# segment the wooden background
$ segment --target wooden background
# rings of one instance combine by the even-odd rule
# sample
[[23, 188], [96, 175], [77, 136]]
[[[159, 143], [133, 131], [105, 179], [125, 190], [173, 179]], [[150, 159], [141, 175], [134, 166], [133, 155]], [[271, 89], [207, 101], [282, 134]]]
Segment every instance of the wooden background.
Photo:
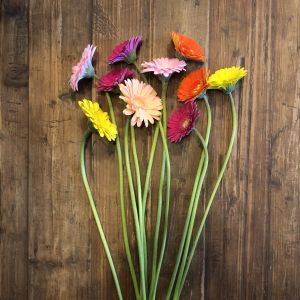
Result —
[[[134, 34], [143, 34], [144, 42], [140, 52], [140, 61], [175, 54], [168, 35], [172, 29], [193, 37], [203, 45], [208, 58], [208, 66], [213, 71], [221, 67], [235, 65], [245, 66], [249, 73], [234, 95], [238, 110], [238, 136], [225, 179], [222, 183], [208, 220], [205, 233], [195, 256], [182, 299], [300, 299], [300, 179], [299, 157], [300, 153], [299, 48], [299, 18], [300, 4], [298, 0], [53, 0], [1, 0], [0, 92], [1, 194], [0, 211], [0, 299], [56, 299], [116, 299], [114, 284], [90, 211], [79, 171], [79, 145], [86, 122], [75, 101], [85, 96], [97, 99], [105, 109], [105, 97], [97, 95], [91, 80], [80, 84], [80, 93], [71, 95], [68, 84], [72, 65], [78, 60], [84, 47], [89, 43], [97, 44], [96, 65], [97, 74], [101, 74], [109, 69], [105, 62], [113, 46]], [[122, 241], [118, 192], [118, 173], [115, 147], [95, 136], [88, 150], [89, 177], [117, 267], [125, 299], [134, 299]], [[163, 290], [168, 284], [180, 237], [196, 167], [195, 159], [200, 151], [194, 138], [190, 137], [180, 145], [170, 145], [172, 164], [172, 188], [170, 232], [158, 299], [163, 299]], [[210, 170], [206, 181], [201, 211], [216, 177], [227, 147], [231, 129], [229, 105], [224, 95], [212, 91], [210, 98], [213, 114], [213, 129], [210, 147]], [[158, 182], [159, 162], [155, 167], [147, 224], [150, 240], [156, 209], [156, 188]], [[138, 133], [140, 159], [144, 171], [151, 141], [151, 130], [141, 129]], [[175, 97], [180, 75], [172, 79], [168, 95], [168, 110], [172, 110], [177, 104]], [[114, 99], [121, 131], [124, 124], [120, 100]], [[198, 125], [200, 130], [204, 130], [205, 116], [203, 112], [203, 120]], [[132, 229], [130, 205], [127, 201], [129, 221]], [[152, 84], [159, 90], [159, 84], [153, 79]]]

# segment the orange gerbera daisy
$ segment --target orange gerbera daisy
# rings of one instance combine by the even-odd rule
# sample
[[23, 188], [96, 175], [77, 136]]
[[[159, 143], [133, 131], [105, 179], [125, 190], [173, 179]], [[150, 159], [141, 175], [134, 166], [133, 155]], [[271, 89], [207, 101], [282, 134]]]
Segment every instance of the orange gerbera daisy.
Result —
[[208, 87], [208, 85], [207, 80], [209, 75], [209, 71], [205, 68], [200, 68], [190, 73], [184, 78], [180, 84], [177, 94], [177, 95], [180, 100], [180, 101], [185, 102], [193, 101], [204, 93]]
[[189, 59], [198, 61], [203, 62], [205, 58], [204, 52], [203, 51], [201, 47], [196, 41], [191, 38], [181, 34], [175, 32], [171, 32], [171, 37], [173, 41], [176, 51], [178, 52], [184, 57]]

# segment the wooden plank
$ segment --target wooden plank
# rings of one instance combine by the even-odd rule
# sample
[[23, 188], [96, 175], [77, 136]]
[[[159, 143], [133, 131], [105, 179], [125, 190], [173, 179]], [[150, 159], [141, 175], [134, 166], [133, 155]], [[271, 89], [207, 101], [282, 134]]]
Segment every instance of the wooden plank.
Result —
[[[192, 135], [178, 144], [169, 144], [172, 171], [171, 192], [169, 235], [165, 258], [158, 287], [159, 291], [157, 298], [163, 299], [171, 277], [180, 241], [185, 220], [194, 179], [201, 151], [196, 137]], [[151, 13], [152, 26], [151, 31], [152, 36], [151, 43], [151, 58], [168, 57], [175, 57], [175, 52], [174, 47], [170, 37], [170, 32], [175, 31], [190, 36], [200, 43], [208, 57], [208, 35], [209, 1], [177, 1], [175, 6], [173, 1], [153, 1]], [[204, 270], [202, 262], [204, 256], [202, 243], [193, 260], [193, 266], [187, 279], [186, 286], [182, 294], [182, 299], [189, 299], [195, 294], [198, 300], [203, 292], [203, 287], [201, 283], [204, 278]], [[155, 225], [157, 197], [160, 176], [161, 152], [161, 146], [158, 152], [153, 176], [152, 191], [153, 198], [151, 200], [152, 218], [153, 228]], [[179, 83], [185, 74], [173, 75], [168, 90], [167, 106], [168, 116], [175, 109], [180, 106], [176, 96]], [[201, 118], [198, 123], [197, 126], [201, 132], [205, 132], [205, 109], [203, 103], [198, 103], [201, 110]], [[202, 65], [198, 63], [189, 62], [187, 68], [188, 72]], [[153, 80], [159, 92], [161, 87], [157, 80]]]
[[[211, 4], [210, 27], [210, 67], [212, 71], [224, 67], [235, 65], [245, 66], [249, 73], [234, 93], [238, 114], [238, 134], [229, 165], [214, 204], [206, 229], [206, 268], [205, 295], [207, 299], [260, 299], [264, 298], [265, 269], [268, 265], [268, 246], [266, 242], [268, 238], [267, 213], [268, 209], [268, 171], [265, 164], [269, 159], [269, 143], [267, 138], [270, 133], [267, 111], [271, 108], [267, 90], [264, 86], [270, 75], [267, 66], [263, 68], [266, 58], [266, 47], [270, 46], [269, 27], [264, 25], [270, 16], [268, 1], [253, 2], [249, 1], [216, 1]], [[214, 147], [211, 156], [213, 167], [209, 180], [210, 184], [216, 178], [228, 146], [231, 129], [231, 116], [228, 99], [225, 95], [214, 93], [215, 104], [214, 108], [215, 124], [211, 142]], [[229, 7], [231, 12], [227, 14]]]
[[29, 299], [92, 299], [91, 294], [91, 249], [89, 219], [90, 213], [80, 174], [79, 159], [79, 150], [80, 142], [86, 121], [75, 100], [80, 97], [90, 95], [91, 81], [85, 81], [80, 86], [81, 94], [71, 94], [68, 82], [71, 72], [71, 68], [79, 59], [84, 48], [91, 40], [91, 1], [79, 1], [75, 6], [73, 1], [35, 1], [30, 1], [29, 14], [30, 21], [29, 28], [30, 39], [29, 44], [30, 73], [29, 90], [30, 95], [29, 102], [29, 202], [28, 206], [29, 214], [29, 259], [30, 263], [29, 274]]
[[[125, 299], [133, 299], [134, 293], [123, 243], [123, 239], [120, 210], [119, 195], [119, 177], [116, 148], [112, 143], [108, 143], [98, 137], [94, 137], [93, 168], [93, 189], [98, 208], [108, 240], [120, 280], [121, 288]], [[94, 9], [93, 20], [93, 41], [98, 47], [97, 72], [100, 76], [116, 66], [107, 66], [107, 58], [114, 47], [118, 44], [134, 35], [143, 35], [143, 42], [139, 54], [140, 60], [149, 58], [150, 50], [150, 1], [130, 0], [104, 0], [93, 0]], [[101, 299], [116, 299], [115, 287], [103, 248], [95, 229], [92, 230], [92, 242], [93, 282], [99, 283], [93, 287], [93, 297]], [[136, 135], [139, 159], [142, 176], [144, 179], [151, 136], [151, 129], [142, 128], [136, 130]], [[125, 179], [126, 204], [129, 235], [133, 258], [136, 258], [136, 243], [133, 224], [131, 204], [127, 186], [127, 180]], [[116, 96], [112, 98], [123, 149], [125, 117], [122, 112], [125, 104]], [[104, 94], [97, 94], [94, 89], [93, 98], [98, 100], [102, 108], [108, 112], [108, 108]], [[138, 264], [135, 262], [137, 275], [138, 275]]]
[[0, 45], [0, 129], [0, 163], [1, 167], [0, 174], [0, 254], [1, 258], [0, 269], [0, 299], [24, 299], [27, 294], [27, 246], [28, 242], [27, 229], [27, 194], [28, 182], [27, 178], [28, 160], [28, 30], [27, 1], [0, 1]]
[[[297, 75], [295, 60], [293, 63], [288, 59], [296, 57], [295, 37], [297, 31], [294, 13], [297, 9], [296, 0], [285, 7], [282, 16], [282, 7], [274, 1], [251, 2], [247, 1], [216, 1], [211, 4], [210, 29], [210, 46], [211, 70], [234, 64], [245, 65], [249, 71], [249, 75], [242, 84], [242, 88], [235, 92], [235, 99], [238, 106], [239, 118], [238, 138], [227, 174], [207, 226], [207, 247], [205, 294], [208, 299], [298, 299], [296, 284], [299, 280], [298, 268], [291, 262], [296, 262], [299, 252], [295, 246], [299, 241], [299, 230], [293, 221], [299, 214], [299, 206], [295, 206], [299, 197], [299, 187], [293, 189], [290, 206], [282, 213], [285, 206], [282, 202], [283, 196], [287, 191], [279, 193], [281, 182], [275, 174], [279, 168], [282, 172], [291, 172], [293, 180], [299, 177], [299, 171], [293, 168], [288, 171], [284, 167], [287, 162], [297, 161], [297, 151], [284, 161], [285, 151], [274, 147], [272, 140], [274, 133], [273, 126], [285, 126], [287, 119], [290, 123], [291, 131], [287, 132], [287, 140], [278, 145], [298, 145], [295, 135], [299, 133], [299, 124], [297, 124], [297, 110], [287, 110], [280, 114], [283, 109], [283, 94], [281, 87], [282, 81], [293, 82], [287, 102], [291, 106], [298, 108], [295, 79]], [[220, 153], [224, 153], [228, 143], [229, 126], [222, 127], [220, 122], [211, 142]], [[230, 114], [224, 97], [220, 96], [216, 100], [222, 102], [218, 119], [228, 120]], [[290, 48], [281, 48], [280, 44], [286, 32], [290, 33]], [[290, 229], [289, 233], [283, 237], [286, 227], [278, 217], [283, 217]], [[291, 245], [291, 254], [286, 255], [285, 250]], [[213, 158], [221, 161], [223, 157], [217, 157], [215, 153]], [[275, 162], [274, 155], [283, 157]], [[220, 132], [228, 138], [220, 139]], [[274, 103], [277, 108], [277, 114], [274, 114]], [[232, 13], [227, 15], [228, 7]], [[285, 64], [290, 61], [290, 68]], [[281, 115], [287, 117], [282, 119]]]
[[268, 288], [266, 290], [269, 299], [300, 299], [300, 269], [299, 265], [300, 257], [300, 227], [299, 223], [300, 215], [300, 170], [299, 165], [300, 155], [300, 82], [299, 69], [300, 65], [299, 52], [299, 39], [300, 33], [299, 22], [300, 2], [295, 0], [284, 4], [279, 1], [272, 1], [272, 32], [272, 42], [270, 52], [270, 67], [271, 79], [269, 90], [272, 114], [271, 123], [272, 133], [269, 139], [271, 149], [268, 165], [269, 179], [268, 192], [270, 211], [268, 221], [270, 225], [269, 250]]

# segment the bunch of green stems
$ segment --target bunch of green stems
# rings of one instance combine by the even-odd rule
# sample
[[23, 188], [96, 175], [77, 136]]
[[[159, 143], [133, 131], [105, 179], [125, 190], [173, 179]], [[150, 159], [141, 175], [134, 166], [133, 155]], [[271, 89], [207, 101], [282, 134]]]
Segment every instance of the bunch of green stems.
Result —
[[[136, 299], [141, 300], [156, 299], [157, 286], [167, 243], [170, 196], [171, 167], [166, 135], [167, 119], [166, 101], [168, 81], [162, 79], [162, 91], [161, 95], [163, 107], [161, 121], [156, 122], [147, 168], [144, 186], [142, 183], [135, 136], [135, 128], [130, 125], [130, 119], [126, 121], [124, 140], [124, 155], [136, 236], [138, 253], [139, 277], [135, 271], [129, 243], [124, 195], [123, 154], [119, 134], [116, 139], [117, 157], [118, 155], [121, 217], [125, 250], [132, 280]], [[211, 127], [211, 111], [207, 95], [204, 99], [207, 115], [207, 125], [204, 139], [197, 129], [193, 129], [203, 149], [199, 157], [199, 163], [190, 200], [182, 236], [177, 255], [172, 275], [166, 294], [166, 300], [170, 299], [173, 293], [173, 299], [176, 300], [180, 297], [190, 265], [205, 224], [206, 219], [223, 176], [231, 153], [236, 132], [236, 113], [232, 94], [228, 93], [232, 114], [232, 133], [228, 149], [221, 169], [206, 206], [202, 219], [192, 242], [193, 233], [201, 192], [208, 167], [209, 160], [207, 147], [209, 142]], [[156, 220], [153, 243], [153, 251], [151, 267], [151, 275], [148, 279], [148, 260], [146, 226], [146, 207], [153, 164], [159, 135], [162, 141], [163, 149], [158, 196]], [[85, 133], [81, 145], [80, 157], [82, 176], [90, 204], [112, 273], [119, 299], [123, 299], [119, 281], [111, 254], [87, 179], [85, 167], [85, 148], [93, 130], [89, 128]], [[116, 124], [116, 120], [110, 94], [106, 91], [106, 97], [109, 108], [112, 123]], [[130, 130], [131, 151], [134, 164], [135, 176], [132, 175], [129, 144], [129, 132]], [[160, 238], [163, 207], [164, 207], [164, 225], [161, 238]], [[165, 202], [163, 206], [164, 190], [165, 192]], [[145, 76], [143, 81], [147, 82]], [[159, 249], [159, 240], [161, 244]]]

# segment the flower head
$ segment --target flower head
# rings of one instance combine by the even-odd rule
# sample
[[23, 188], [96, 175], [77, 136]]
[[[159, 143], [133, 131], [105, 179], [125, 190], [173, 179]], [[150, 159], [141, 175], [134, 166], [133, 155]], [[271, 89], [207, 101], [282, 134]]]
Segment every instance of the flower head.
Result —
[[121, 69], [116, 69], [112, 70], [101, 77], [97, 82], [97, 91], [112, 91], [112, 90], [126, 79], [134, 76], [134, 72], [131, 70], [127, 68], [123, 68]]
[[125, 61], [129, 64], [133, 63], [136, 59], [136, 53], [139, 47], [142, 43], [142, 36], [134, 36], [127, 40], [116, 46], [113, 50], [111, 54], [108, 58], [108, 62], [109, 64], [113, 64], [117, 62]]
[[177, 94], [178, 98], [183, 102], [188, 101], [194, 101], [197, 97], [201, 97], [206, 91], [208, 87], [207, 78], [208, 80], [209, 71], [204, 68], [200, 68], [190, 73], [184, 78], [180, 84]]
[[84, 50], [81, 58], [77, 65], [73, 66], [72, 70], [72, 74], [69, 82], [71, 87], [74, 91], [78, 91], [78, 83], [81, 79], [86, 78], [90, 78], [94, 76], [95, 74], [94, 68], [92, 65], [92, 60], [94, 53], [96, 49], [97, 48], [92, 45], [88, 45]]
[[185, 61], [177, 59], [178, 58], [158, 58], [148, 62], [144, 62], [142, 65], [143, 69], [143, 72], [152, 72], [156, 75], [162, 75], [167, 79], [175, 72], [179, 73], [180, 72], [184, 70], [185, 70], [186, 65]]
[[227, 93], [229, 93], [233, 91], [238, 80], [239, 80], [247, 75], [247, 71], [243, 68], [235, 66], [233, 66], [233, 67], [220, 69], [218, 70], [208, 78], [209, 89], [219, 89], [224, 91]]
[[176, 51], [184, 57], [189, 59], [198, 61], [203, 62], [205, 58], [204, 53], [201, 47], [196, 41], [191, 38], [181, 34], [175, 32], [171, 32], [171, 37], [173, 41]]
[[116, 125], [111, 122], [107, 113], [102, 111], [97, 102], [93, 102], [89, 100], [85, 99], [82, 100], [78, 102], [78, 103], [81, 108], [85, 114], [89, 119], [93, 125], [95, 129], [99, 132], [100, 136], [103, 137], [105, 136], [109, 141], [113, 141], [116, 139], [117, 133], [117, 129]]
[[194, 129], [196, 120], [199, 118], [200, 114], [196, 102], [188, 102], [180, 107], [175, 111], [171, 114], [168, 120], [167, 127], [168, 127], [167, 132], [168, 139], [172, 142], [180, 142], [182, 138], [190, 134], [193, 129]]
[[122, 95], [118, 97], [120, 97], [126, 104], [126, 109], [122, 110], [125, 115], [133, 115], [131, 121], [132, 126], [136, 125], [140, 127], [144, 121], [146, 128], [149, 122], [153, 124], [155, 120], [160, 120], [161, 113], [162, 107], [162, 102], [153, 88], [148, 84], [143, 83], [136, 79], [127, 79], [124, 84], [119, 85]]

